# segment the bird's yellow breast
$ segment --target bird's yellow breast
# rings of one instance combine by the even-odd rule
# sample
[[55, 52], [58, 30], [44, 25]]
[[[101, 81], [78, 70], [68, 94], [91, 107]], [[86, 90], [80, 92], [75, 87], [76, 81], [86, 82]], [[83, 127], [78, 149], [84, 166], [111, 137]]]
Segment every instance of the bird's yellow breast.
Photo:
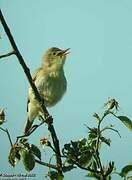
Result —
[[42, 95], [44, 99], [45, 103], [45, 105], [50, 107], [51, 106], [55, 105], [60, 99], [61, 101], [61, 99], [66, 91], [67, 84], [66, 81], [64, 74], [62, 77], [62, 75], [57, 77], [52, 77], [48, 76], [46, 81], [44, 82], [43, 86], [43, 90]]

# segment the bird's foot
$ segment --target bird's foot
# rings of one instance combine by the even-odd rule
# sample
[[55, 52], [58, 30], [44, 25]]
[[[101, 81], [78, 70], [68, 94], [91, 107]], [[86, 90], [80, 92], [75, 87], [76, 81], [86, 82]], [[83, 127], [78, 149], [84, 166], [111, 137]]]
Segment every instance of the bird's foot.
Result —
[[42, 122], [40, 124], [46, 123], [47, 124], [52, 124], [53, 123], [53, 119], [52, 116], [48, 115], [47, 115], [45, 119], [44, 117], [40, 115], [39, 118], [39, 120]]
[[53, 124], [53, 120], [52, 116], [48, 116], [45, 120], [45, 123], [49, 124]]

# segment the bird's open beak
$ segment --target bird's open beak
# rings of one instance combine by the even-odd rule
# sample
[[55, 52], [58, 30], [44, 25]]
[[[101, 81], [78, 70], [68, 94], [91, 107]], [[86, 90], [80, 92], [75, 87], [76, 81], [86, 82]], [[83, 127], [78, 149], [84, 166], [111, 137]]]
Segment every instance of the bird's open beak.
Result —
[[70, 49], [69, 47], [68, 49], [62, 50], [63, 55], [66, 55], [70, 53], [69, 51]]

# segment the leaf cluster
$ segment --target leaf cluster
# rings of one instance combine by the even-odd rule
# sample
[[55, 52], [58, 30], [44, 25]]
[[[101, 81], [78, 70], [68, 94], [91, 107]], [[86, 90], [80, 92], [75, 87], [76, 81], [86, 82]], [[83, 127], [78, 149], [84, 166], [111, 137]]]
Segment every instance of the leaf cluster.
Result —
[[18, 141], [20, 142], [18, 142], [12, 146], [11, 147], [8, 158], [10, 164], [14, 167], [16, 166], [14, 165], [16, 165], [18, 161], [22, 160], [24, 166], [27, 171], [31, 171], [35, 166], [35, 158], [39, 158], [37, 159], [41, 160], [41, 152], [39, 148], [35, 145], [33, 144], [29, 144], [26, 138], [23, 138]]

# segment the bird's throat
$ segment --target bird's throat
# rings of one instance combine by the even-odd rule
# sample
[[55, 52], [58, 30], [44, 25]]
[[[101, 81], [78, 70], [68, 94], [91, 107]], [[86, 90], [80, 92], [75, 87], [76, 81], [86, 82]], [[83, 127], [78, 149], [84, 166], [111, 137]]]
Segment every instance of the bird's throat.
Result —
[[58, 78], [63, 75], [64, 75], [64, 73], [63, 69], [57, 69], [59, 70], [55, 69], [57, 70], [53, 70], [48, 73], [51, 78]]

